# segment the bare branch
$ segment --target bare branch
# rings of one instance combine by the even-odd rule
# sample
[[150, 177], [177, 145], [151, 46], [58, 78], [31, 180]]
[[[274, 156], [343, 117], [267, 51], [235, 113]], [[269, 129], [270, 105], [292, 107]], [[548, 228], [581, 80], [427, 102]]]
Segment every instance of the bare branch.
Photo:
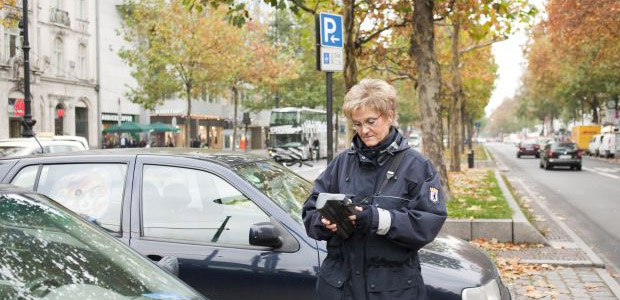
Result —
[[312, 14], [316, 14], [316, 8], [314, 9], [308, 7], [304, 5], [302, 1], [298, 0], [288, 0], [291, 2], [297, 7], [304, 11]]
[[377, 37], [381, 33], [394, 27], [403, 27], [407, 24], [410, 23], [410, 19], [403, 19], [402, 22], [398, 23], [394, 23], [387, 26], [378, 30], [375, 32], [365, 37], [358, 37], [355, 43], [356, 48], [361, 46], [363, 44]]
[[489, 41], [484, 42], [476, 44], [466, 48], [459, 50], [459, 55], [481, 48], [491, 45], [494, 43], [506, 40], [508, 38], [504, 37], [499, 37], [501, 38], [495, 38]]

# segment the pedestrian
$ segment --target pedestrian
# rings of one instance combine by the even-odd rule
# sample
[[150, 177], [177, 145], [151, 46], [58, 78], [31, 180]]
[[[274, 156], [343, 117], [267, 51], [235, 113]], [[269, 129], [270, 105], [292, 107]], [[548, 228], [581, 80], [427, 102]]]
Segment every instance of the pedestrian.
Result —
[[[421, 154], [410, 147], [402, 134], [392, 125], [396, 116], [397, 94], [395, 88], [384, 81], [376, 79], [364, 79], [352, 88], [345, 96], [342, 112], [351, 121], [356, 132], [351, 149], [341, 152], [315, 180], [312, 193], [303, 205], [302, 217], [308, 235], [314, 239], [327, 241], [327, 255], [320, 267], [317, 285], [318, 300], [339, 299], [386, 299], [397, 300], [426, 299], [426, 290], [422, 278], [418, 250], [433, 240], [441, 228], [447, 215], [444, 197], [437, 172], [431, 162]], [[319, 193], [330, 193], [343, 194], [352, 199], [356, 212], [348, 218], [354, 226], [354, 232], [346, 239], [335, 233], [338, 226], [322, 216], [315, 206]]]

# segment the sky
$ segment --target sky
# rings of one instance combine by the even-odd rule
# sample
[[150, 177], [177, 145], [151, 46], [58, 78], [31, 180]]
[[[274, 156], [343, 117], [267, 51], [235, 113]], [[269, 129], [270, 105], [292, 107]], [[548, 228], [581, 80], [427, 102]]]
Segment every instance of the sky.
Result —
[[498, 77], [495, 82], [495, 88], [492, 93], [491, 99], [485, 109], [486, 116], [490, 115], [494, 109], [500, 105], [504, 99], [512, 97], [520, 84], [520, 78], [524, 70], [526, 61], [523, 55], [522, 47], [527, 42], [527, 37], [523, 31], [518, 31], [506, 40], [492, 45], [492, 50], [495, 60], [498, 65]]
[[[526, 65], [526, 61], [523, 55], [523, 47], [527, 41], [527, 36], [525, 30], [521, 29], [510, 36], [507, 40], [493, 44], [492, 49], [498, 68], [498, 77], [495, 82], [495, 88], [492, 94], [491, 99], [485, 109], [485, 113], [487, 117], [491, 114], [493, 110], [499, 106], [505, 98], [509, 98], [513, 96], [517, 90], [521, 81], [520, 79]], [[545, 17], [544, 7], [546, 0], [529, 0], [529, 3], [534, 5], [539, 9], [541, 13], [538, 18]]]

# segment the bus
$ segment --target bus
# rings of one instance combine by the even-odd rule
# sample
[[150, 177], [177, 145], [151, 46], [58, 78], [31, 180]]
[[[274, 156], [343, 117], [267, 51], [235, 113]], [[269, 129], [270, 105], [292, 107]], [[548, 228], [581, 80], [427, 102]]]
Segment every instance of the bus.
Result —
[[[318, 157], [323, 158], [327, 156], [327, 128], [326, 111], [307, 108], [288, 107], [286, 108], [272, 108], [269, 127], [269, 145], [268, 149], [270, 156], [277, 160], [301, 160], [316, 159]], [[318, 147], [318, 154], [312, 151]]]

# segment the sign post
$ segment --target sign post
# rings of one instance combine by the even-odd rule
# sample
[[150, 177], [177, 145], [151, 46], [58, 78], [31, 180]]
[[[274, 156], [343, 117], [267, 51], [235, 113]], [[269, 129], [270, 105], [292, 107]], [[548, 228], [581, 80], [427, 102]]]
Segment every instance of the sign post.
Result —
[[343, 24], [341, 15], [326, 13], [319, 13], [315, 18], [316, 40], [316, 52], [317, 70], [326, 72], [326, 100], [327, 122], [327, 163], [329, 164], [332, 159], [334, 154], [333, 135], [333, 103], [332, 86], [333, 80], [332, 78], [333, 72], [342, 72], [344, 67], [343, 42]]
[[32, 129], [36, 122], [32, 117], [31, 112], [30, 85], [30, 71], [29, 52], [30, 48], [28, 38], [28, 0], [22, 0], [22, 19], [20, 22], [21, 32], [23, 40], [22, 42], [24, 69], [24, 114], [22, 121], [22, 137], [33, 137], [34, 133]]

